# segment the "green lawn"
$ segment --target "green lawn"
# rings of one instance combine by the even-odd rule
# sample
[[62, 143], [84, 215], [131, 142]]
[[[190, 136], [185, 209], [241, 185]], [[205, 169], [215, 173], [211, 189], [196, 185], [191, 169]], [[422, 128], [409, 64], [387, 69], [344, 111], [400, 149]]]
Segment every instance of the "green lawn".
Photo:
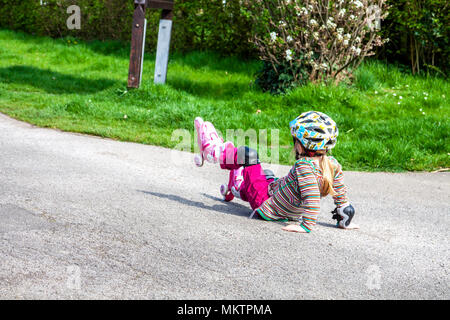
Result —
[[280, 129], [280, 163], [287, 164], [292, 161], [291, 144], [288, 123], [301, 112], [312, 109], [328, 113], [337, 123], [341, 133], [333, 153], [343, 165], [345, 170], [390, 171], [417, 170], [431, 170], [450, 167], [450, 126], [449, 85], [447, 80], [431, 77], [416, 77], [403, 73], [395, 67], [376, 62], [365, 63], [355, 74], [354, 85], [308, 85], [283, 96], [272, 96], [253, 87], [254, 75], [260, 65], [258, 61], [248, 62], [233, 58], [223, 58], [211, 53], [172, 54], [166, 86], [153, 85], [154, 55], [146, 54], [141, 89], [126, 91], [128, 71], [129, 47], [117, 42], [78, 42], [74, 39], [53, 39], [33, 36], [0, 29], [0, 111], [19, 119], [41, 126], [86, 133], [122, 140], [172, 147], [179, 143], [171, 140], [174, 129], [186, 129], [193, 133], [193, 120], [197, 115], [211, 121], [223, 134], [228, 129], [270, 129]]

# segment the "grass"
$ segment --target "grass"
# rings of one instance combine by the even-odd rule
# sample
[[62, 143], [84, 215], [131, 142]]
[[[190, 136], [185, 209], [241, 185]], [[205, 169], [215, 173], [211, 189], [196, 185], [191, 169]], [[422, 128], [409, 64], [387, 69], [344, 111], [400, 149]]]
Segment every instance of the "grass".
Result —
[[[445, 79], [430, 77], [418, 77], [403, 73], [398, 68], [378, 62], [367, 62], [356, 71], [353, 85], [307, 85], [282, 96], [273, 96], [262, 92], [253, 85], [254, 75], [260, 66], [258, 61], [242, 61], [236, 58], [222, 58], [212, 53], [196, 52], [183, 55], [175, 53], [171, 55], [167, 85], [153, 85], [154, 55], [146, 54], [141, 89], [127, 90], [129, 47], [117, 42], [82, 42], [72, 38], [53, 39], [4, 30], [0, 30], [0, 111], [11, 116], [40, 126], [85, 133], [122, 140], [174, 148], [180, 141], [171, 135], [175, 129], [185, 129], [194, 134], [193, 120], [197, 115], [211, 121], [222, 134], [228, 129], [270, 129], [279, 129], [280, 162], [284, 164], [292, 163], [291, 142], [287, 123], [304, 111], [312, 109], [328, 113], [337, 123], [341, 133], [333, 153], [347, 170], [381, 171], [430, 170], [450, 167], [450, 109], [448, 101], [449, 84]], [[193, 134], [191, 151], [195, 144]]]

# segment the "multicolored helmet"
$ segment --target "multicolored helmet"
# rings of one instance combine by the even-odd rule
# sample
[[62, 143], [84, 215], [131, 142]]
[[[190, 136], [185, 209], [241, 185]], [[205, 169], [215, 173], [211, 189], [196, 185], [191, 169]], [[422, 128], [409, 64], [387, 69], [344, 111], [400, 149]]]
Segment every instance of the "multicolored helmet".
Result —
[[315, 111], [309, 111], [303, 113], [295, 119], [289, 123], [292, 136], [298, 139], [306, 149], [315, 151], [320, 150], [325, 150], [327, 151], [331, 149], [335, 146], [338, 133], [338, 129], [335, 122], [330, 117], [323, 113]]

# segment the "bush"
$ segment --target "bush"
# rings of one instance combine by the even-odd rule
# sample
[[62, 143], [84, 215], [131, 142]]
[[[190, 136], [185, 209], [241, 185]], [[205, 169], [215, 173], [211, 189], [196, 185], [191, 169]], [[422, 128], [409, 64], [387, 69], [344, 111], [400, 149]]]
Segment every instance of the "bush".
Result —
[[380, 52], [380, 56], [392, 61], [397, 61], [409, 65], [413, 74], [423, 71], [430, 71], [447, 76], [449, 71], [449, 57], [450, 49], [448, 41], [450, 31], [449, 10], [449, 4], [447, 0], [388, 0], [390, 14], [386, 20], [382, 30], [383, 34], [391, 39], [388, 45]]
[[247, 15], [253, 22], [253, 42], [258, 49], [260, 58], [271, 64], [275, 73], [282, 82], [280, 86], [285, 87], [285, 80], [290, 78], [296, 85], [305, 81], [304, 74], [308, 74], [309, 80], [313, 81], [333, 79], [337, 82], [347, 77], [346, 71], [350, 69], [356, 69], [365, 57], [375, 54], [372, 50], [374, 46], [380, 46], [384, 43], [375, 28], [377, 20], [385, 17], [385, 0], [339, 0], [335, 1], [321, 0], [311, 0], [307, 1], [293, 0], [269, 1], [258, 0], [245, 2]]
[[254, 49], [251, 43], [249, 42], [251, 29], [246, 18], [241, 11], [241, 0], [177, 0], [175, 1], [174, 36], [174, 47], [181, 50], [210, 50], [219, 52], [225, 55], [238, 55], [242, 57], [254, 57]]
[[[102, 40], [113, 39], [129, 42], [131, 37], [131, 28], [134, 4], [134, 0], [45, 0], [41, 6], [39, 0], [23, 0], [19, 2], [12, 0], [0, 0], [0, 27], [15, 30], [21, 30], [29, 33], [54, 37], [62, 37], [71, 36], [87, 40], [97, 39]], [[227, 54], [246, 56], [252, 56], [253, 49], [248, 40], [250, 36], [250, 28], [245, 17], [241, 13], [240, 0], [234, 0], [178, 0], [175, 1], [174, 18], [172, 37], [172, 48], [176, 50], [211, 50]], [[160, 14], [159, 10], [147, 9], [147, 16], [148, 24], [146, 42], [146, 48], [152, 51], [156, 49], [157, 33]], [[66, 22], [69, 15], [66, 10], [71, 5], [78, 5], [81, 10], [81, 29], [68, 30]]]
[[[294, 88], [298, 85], [302, 85], [307, 83], [308, 75], [305, 66], [295, 61], [291, 63], [285, 62], [281, 63], [274, 68], [270, 62], [265, 61], [261, 69], [257, 74], [255, 84], [264, 91], [267, 91], [273, 94], [282, 94]], [[296, 78], [293, 78], [295, 74]]]
[[[333, 4], [340, 4], [344, 9], [351, 3], [375, 3], [375, 0], [348, 1], [336, 0], [282, 0], [276, 1], [264, 0], [175, 0], [175, 7], [171, 49], [184, 51], [195, 50], [212, 50], [227, 55], [238, 55], [242, 57], [266, 56], [270, 53], [281, 53], [276, 59], [284, 58], [282, 50], [291, 50], [294, 57], [301, 52], [310, 52], [300, 48], [299, 52], [279, 43], [280, 39], [285, 41], [287, 37], [280, 33], [283, 29], [278, 26], [279, 21], [283, 21], [294, 27], [293, 31], [312, 32], [319, 32], [318, 37], [323, 38], [322, 30], [311, 31], [309, 25], [305, 25], [305, 16], [297, 16], [299, 9], [312, 5], [314, 11], [307, 14], [320, 24], [328, 20], [327, 11], [333, 19], [328, 25], [336, 24], [336, 29], [347, 25], [346, 21], [336, 20]], [[24, 31], [33, 34], [60, 37], [70, 36], [90, 40], [95, 39], [102, 40], [112, 39], [130, 42], [133, 7], [133, 0], [44, 0], [41, 6], [39, 0], [0, 0], [0, 28]], [[448, 75], [450, 46], [448, 42], [450, 26], [448, 0], [386, 0], [390, 14], [384, 20], [381, 31], [382, 38], [391, 40], [378, 51], [378, 57], [386, 59], [390, 62], [397, 61], [408, 66], [413, 73], [428, 71]], [[160, 12], [156, 10], [147, 10], [148, 28], [146, 44], [148, 50], [154, 51], [156, 47], [158, 23]], [[65, 9], [74, 4], [80, 6], [82, 18], [81, 30], [69, 30], [66, 25], [66, 21], [69, 16]], [[317, 41], [313, 57], [315, 64], [308, 67], [306, 61], [301, 64], [310, 73], [309, 69], [316, 65], [319, 69], [313, 78], [322, 77], [324, 73], [320, 68], [328, 53], [318, 56], [322, 48]], [[269, 52], [261, 53], [259, 44], [256, 49], [253, 43], [263, 43], [271, 32], [277, 33], [276, 50], [272, 47]], [[277, 67], [275, 62], [272, 67], [277, 76], [283, 75], [276, 70], [285, 68], [283, 62]], [[339, 73], [327, 66], [327, 72], [339, 77]], [[331, 43], [329, 39], [322, 39], [320, 43]], [[249, 42], [255, 33], [259, 38]], [[343, 18], [350, 18], [351, 14], [347, 12]], [[336, 49], [325, 47], [324, 52]], [[300, 39], [302, 45], [306, 45], [305, 39]], [[290, 34], [297, 43], [298, 37]], [[349, 64], [358, 64], [358, 59]], [[280, 9], [274, 4], [280, 2]]]

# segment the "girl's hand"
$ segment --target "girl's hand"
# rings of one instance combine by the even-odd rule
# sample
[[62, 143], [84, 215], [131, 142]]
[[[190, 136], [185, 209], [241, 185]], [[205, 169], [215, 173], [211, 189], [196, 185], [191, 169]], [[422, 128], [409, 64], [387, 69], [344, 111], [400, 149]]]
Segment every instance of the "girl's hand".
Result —
[[290, 232], [306, 233], [308, 232], [299, 225], [297, 224], [291, 224], [282, 228], [282, 230]]
[[361, 228], [359, 227], [360, 226], [352, 222], [348, 225], [350, 226], [344, 227], [338, 226], [339, 228], [347, 230], [352, 230]]

